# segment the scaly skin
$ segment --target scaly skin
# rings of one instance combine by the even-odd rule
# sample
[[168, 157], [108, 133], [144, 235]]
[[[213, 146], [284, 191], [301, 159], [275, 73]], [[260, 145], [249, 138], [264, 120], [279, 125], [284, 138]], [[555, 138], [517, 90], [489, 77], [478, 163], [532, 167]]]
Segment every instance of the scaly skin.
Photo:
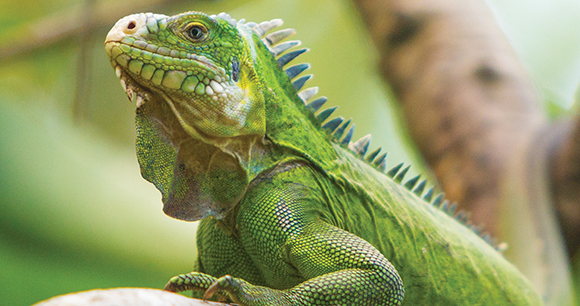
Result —
[[211, 16], [190, 12], [171, 17], [151, 14], [135, 14], [121, 19], [106, 37], [106, 51], [130, 99], [137, 104], [137, 148], [142, 174], [162, 192], [165, 214], [183, 220], [202, 220], [198, 230], [198, 258], [196, 271], [172, 278], [165, 289], [170, 291], [195, 290], [207, 298], [214, 297], [246, 305], [542, 305], [542, 301], [525, 278], [490, 245], [468, 228], [437, 207], [441, 202], [440, 197], [430, 206], [431, 193], [420, 199], [425, 184], [416, 185], [416, 180], [406, 183], [407, 189], [399, 184], [405, 172], [392, 171], [391, 176], [399, 172], [394, 180], [382, 173], [383, 159], [372, 153], [364, 160], [369, 138], [350, 144], [350, 134], [342, 135], [348, 123], [341, 125], [330, 122], [320, 128], [329, 110], [316, 115], [301, 101], [308, 98], [308, 90], [298, 95], [291, 80], [297, 70], [283, 70], [285, 59], [275, 59], [293, 44], [276, 44], [288, 31], [261, 37], [281, 22], [277, 20], [260, 24], [237, 22], [226, 15]]

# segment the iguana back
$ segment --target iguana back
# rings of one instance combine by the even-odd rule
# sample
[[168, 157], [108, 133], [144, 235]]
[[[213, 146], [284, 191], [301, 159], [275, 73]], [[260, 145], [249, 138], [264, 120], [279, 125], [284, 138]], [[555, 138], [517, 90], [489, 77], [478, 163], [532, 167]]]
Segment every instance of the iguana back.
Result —
[[[542, 305], [531, 285], [516, 268], [505, 259], [491, 244], [458, 220], [465, 216], [462, 212], [454, 217], [451, 206], [439, 198], [431, 203], [411, 192], [413, 183], [406, 188], [390, 178], [380, 174], [366, 163], [348, 152], [342, 152], [341, 158], [350, 170], [342, 169], [337, 177], [333, 179], [335, 187], [334, 195], [340, 195], [333, 199], [332, 204], [335, 214], [344, 217], [339, 223], [341, 227], [371, 243], [395, 266], [406, 288], [405, 305]], [[338, 153], [345, 150], [337, 147]], [[338, 189], [345, 189], [343, 195]]]

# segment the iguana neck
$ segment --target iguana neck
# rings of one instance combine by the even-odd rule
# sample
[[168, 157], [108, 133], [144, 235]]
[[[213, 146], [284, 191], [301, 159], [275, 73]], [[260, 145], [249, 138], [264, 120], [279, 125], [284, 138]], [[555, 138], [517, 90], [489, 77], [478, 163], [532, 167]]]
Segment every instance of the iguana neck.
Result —
[[312, 112], [305, 107], [304, 102], [300, 99], [289, 78], [273, 56], [257, 35], [253, 32], [252, 41], [256, 50], [254, 61], [262, 92], [265, 100], [266, 120], [266, 136], [273, 144], [291, 150], [284, 153], [305, 158], [319, 167], [326, 170], [333, 168], [336, 157], [336, 153], [333, 148], [328, 133], [322, 130], [319, 123]]

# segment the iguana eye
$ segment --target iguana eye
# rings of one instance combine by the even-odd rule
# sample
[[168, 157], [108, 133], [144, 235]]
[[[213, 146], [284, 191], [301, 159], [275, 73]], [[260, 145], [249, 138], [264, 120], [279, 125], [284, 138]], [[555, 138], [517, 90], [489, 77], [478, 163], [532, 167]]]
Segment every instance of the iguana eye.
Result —
[[200, 41], [206, 37], [208, 31], [206, 27], [203, 25], [198, 23], [194, 23], [186, 28], [186, 34], [191, 40], [195, 42], [199, 42]]

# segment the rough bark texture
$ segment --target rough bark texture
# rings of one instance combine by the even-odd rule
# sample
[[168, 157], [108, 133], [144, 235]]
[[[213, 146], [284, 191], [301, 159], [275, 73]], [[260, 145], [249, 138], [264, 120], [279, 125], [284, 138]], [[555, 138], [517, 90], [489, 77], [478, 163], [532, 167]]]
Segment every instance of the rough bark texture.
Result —
[[514, 148], [538, 129], [544, 119], [538, 106], [539, 100], [532, 83], [525, 74], [516, 57], [483, 3], [479, 1], [443, 1], [439, 0], [387, 1], [357, 0], [358, 4], [381, 56], [381, 73], [392, 87], [402, 108], [409, 131], [425, 158], [436, 174], [447, 198], [472, 212], [475, 223], [484, 224], [488, 232], [497, 233], [497, 206], [499, 194], [498, 179]]
[[100, 289], [68, 294], [56, 297], [38, 303], [33, 306], [109, 306], [113, 305], [118, 306], [210, 306], [231, 305], [229, 304], [219, 303], [190, 298], [177, 294], [156, 289], [138, 288], [113, 288], [115, 289], [98, 290]]

